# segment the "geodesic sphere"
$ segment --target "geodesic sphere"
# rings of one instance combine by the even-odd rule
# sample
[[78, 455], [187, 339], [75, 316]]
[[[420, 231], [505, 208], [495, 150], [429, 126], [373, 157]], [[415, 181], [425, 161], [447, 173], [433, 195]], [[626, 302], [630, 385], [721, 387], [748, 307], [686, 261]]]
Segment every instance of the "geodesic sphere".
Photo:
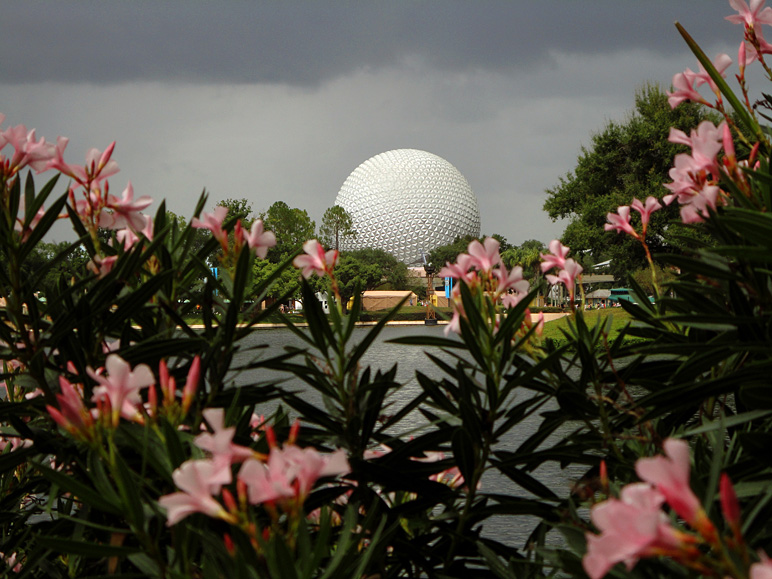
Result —
[[348, 250], [374, 248], [385, 250], [407, 265], [423, 265], [421, 252], [427, 254], [437, 247], [451, 243], [458, 237], [469, 235], [480, 237], [480, 218], [477, 200], [465, 178], [452, 164], [434, 154], [414, 149], [399, 149], [382, 153], [365, 161], [351, 173], [342, 186], [335, 201], [350, 214], [357, 235], [354, 239], [348, 238], [341, 243], [341, 249]]

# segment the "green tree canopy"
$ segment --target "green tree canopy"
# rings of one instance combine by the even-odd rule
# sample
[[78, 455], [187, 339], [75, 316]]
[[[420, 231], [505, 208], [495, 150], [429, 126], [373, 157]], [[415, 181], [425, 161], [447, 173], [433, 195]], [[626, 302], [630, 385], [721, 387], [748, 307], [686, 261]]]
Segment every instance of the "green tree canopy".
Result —
[[339, 258], [334, 270], [338, 285], [343, 305], [344, 311], [346, 311], [348, 300], [354, 296], [356, 291], [367, 291], [379, 286], [382, 282], [383, 276], [383, 269], [376, 263], [372, 263], [359, 258], [349, 253], [344, 253]]
[[26, 276], [33, 276], [50, 264], [55, 258], [60, 258], [56, 265], [47, 270], [40, 282], [39, 290], [45, 295], [53, 288], [57, 287], [61, 283], [69, 284], [73, 280], [85, 274], [90, 257], [82, 247], [72, 247], [63, 260], [62, 257], [67, 248], [72, 245], [69, 241], [61, 242], [40, 242], [30, 254], [25, 261], [22, 268]]
[[[451, 243], [435, 248], [426, 255], [427, 262], [434, 265], [438, 272], [447, 263], [455, 263], [457, 256], [461, 253], [466, 253], [471, 242], [475, 240], [482, 242], [487, 236], [476, 237], [471, 235], [458, 237]], [[497, 233], [490, 235], [500, 243], [499, 252], [503, 253], [513, 247], [504, 236]]]
[[467, 251], [469, 243], [479, 238], [474, 236], [470, 235], [456, 238], [454, 242], [435, 248], [426, 255], [426, 259], [428, 263], [433, 265], [438, 271], [449, 262], [454, 263], [458, 255]]
[[340, 250], [340, 241], [350, 237], [356, 237], [357, 233], [353, 226], [352, 218], [348, 212], [342, 207], [337, 204], [325, 210], [320, 227], [320, 241], [326, 247]]
[[232, 221], [240, 218], [242, 226], [246, 229], [250, 228], [255, 219], [252, 210], [252, 204], [245, 198], [235, 199], [229, 198], [219, 202], [217, 205], [226, 207], [228, 211], [225, 221]]
[[536, 240], [527, 240], [519, 246], [512, 246], [501, 252], [502, 263], [509, 269], [519, 266], [523, 268], [523, 275], [525, 279], [532, 280], [536, 279], [541, 275], [540, 266], [541, 259], [540, 254], [548, 251], [543, 242]]
[[406, 289], [409, 282], [407, 266], [391, 254], [382, 249], [368, 248], [343, 253], [343, 255], [351, 257], [365, 263], [378, 265], [381, 270], [381, 282], [365, 289], [371, 290], [387, 284], [391, 289], [397, 290]]
[[311, 219], [306, 211], [296, 208], [290, 208], [284, 201], [277, 201], [270, 206], [268, 210], [260, 215], [266, 229], [274, 232], [277, 242], [276, 246], [269, 250], [267, 259], [274, 263], [279, 263], [287, 256], [301, 249], [305, 241], [315, 237], [315, 222]]
[[[668, 173], [676, 153], [687, 152], [686, 146], [669, 143], [668, 137], [671, 126], [687, 132], [708, 118], [717, 124], [721, 120], [699, 104], [683, 103], [673, 110], [668, 103], [666, 94], [656, 85], [647, 85], [636, 93], [634, 110], [623, 123], [610, 121], [602, 131], [594, 135], [588, 148], [583, 147], [575, 170], [562, 178], [557, 186], [548, 190], [544, 208], [553, 220], [570, 219], [561, 240], [575, 252], [587, 251], [595, 261], [611, 259], [611, 271], [620, 280], [626, 279], [627, 274], [645, 265], [645, 253], [639, 242], [628, 236], [604, 230], [607, 213], [616, 211], [619, 205], [629, 205], [634, 197], [644, 201], [649, 195], [661, 200], [668, 192], [662, 184], [670, 181]], [[679, 251], [672, 235], [664, 235], [669, 228], [677, 227], [686, 233], [685, 228], [673, 224], [678, 220], [678, 207], [674, 204], [653, 214], [648, 229], [647, 242], [652, 253]]]
[[[268, 289], [267, 296], [278, 299], [286, 293], [291, 291], [291, 297], [296, 298], [300, 298], [300, 273], [295, 267], [287, 267], [282, 271], [280, 275]], [[268, 259], [262, 260], [259, 259], [254, 261], [252, 272], [252, 286], [250, 294], [254, 297], [258, 288], [281, 266], [276, 263], [272, 263]]]
[[[407, 289], [410, 284], [406, 265], [387, 252], [380, 249], [367, 248], [348, 252], [341, 252], [334, 270], [345, 312], [348, 301], [354, 296], [357, 289], [362, 292], [376, 289], [388, 285], [392, 290]], [[310, 283], [319, 291], [328, 291], [327, 279], [312, 277]]]

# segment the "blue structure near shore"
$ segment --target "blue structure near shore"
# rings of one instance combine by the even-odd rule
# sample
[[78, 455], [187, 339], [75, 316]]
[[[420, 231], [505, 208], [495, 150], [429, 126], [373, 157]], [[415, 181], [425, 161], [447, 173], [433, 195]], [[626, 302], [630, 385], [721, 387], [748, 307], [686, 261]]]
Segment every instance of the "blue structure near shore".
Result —
[[[622, 301], [626, 301], [638, 305], [636, 299], [629, 288], [612, 288], [609, 295], [608, 300], [613, 303], [618, 303]], [[654, 298], [650, 296], [648, 299], [652, 303], [654, 303]]]

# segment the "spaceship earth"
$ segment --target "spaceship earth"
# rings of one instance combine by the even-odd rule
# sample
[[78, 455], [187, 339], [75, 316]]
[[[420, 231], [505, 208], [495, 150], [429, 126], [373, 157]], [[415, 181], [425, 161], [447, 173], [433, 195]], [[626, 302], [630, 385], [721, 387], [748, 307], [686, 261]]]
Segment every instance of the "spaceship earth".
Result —
[[451, 243], [458, 237], [469, 235], [480, 237], [480, 216], [477, 200], [466, 179], [452, 164], [440, 157], [428, 152], [412, 149], [399, 149], [382, 153], [367, 160], [354, 170], [344, 182], [335, 201], [350, 214], [357, 236], [341, 242], [341, 249], [348, 250], [375, 248], [385, 250], [407, 265], [422, 265], [422, 253], [427, 254], [436, 247]]

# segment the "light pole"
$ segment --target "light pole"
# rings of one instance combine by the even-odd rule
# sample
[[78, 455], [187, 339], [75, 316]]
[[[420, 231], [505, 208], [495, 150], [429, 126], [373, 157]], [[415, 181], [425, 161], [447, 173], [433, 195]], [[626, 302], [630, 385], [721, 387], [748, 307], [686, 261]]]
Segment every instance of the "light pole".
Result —
[[432, 306], [431, 297], [434, 293], [433, 284], [433, 274], [435, 273], [435, 269], [433, 265], [425, 263], [424, 267], [427, 277], [427, 301], [426, 310], [425, 325], [437, 325], [436, 314]]

